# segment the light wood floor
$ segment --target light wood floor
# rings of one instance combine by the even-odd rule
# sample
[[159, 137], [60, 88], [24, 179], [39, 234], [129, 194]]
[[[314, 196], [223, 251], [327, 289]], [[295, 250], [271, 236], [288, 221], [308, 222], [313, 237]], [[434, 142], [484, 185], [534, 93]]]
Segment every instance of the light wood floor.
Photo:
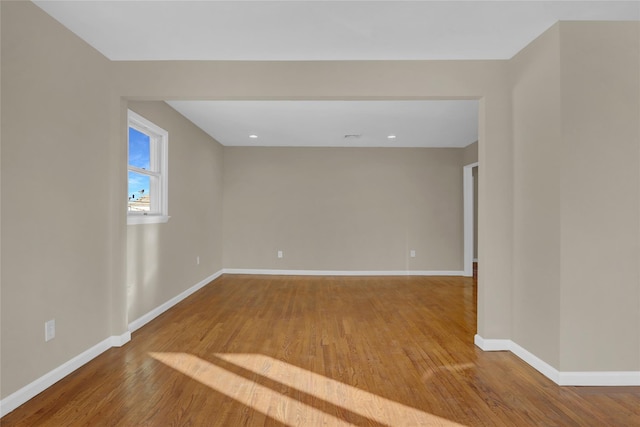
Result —
[[476, 326], [476, 298], [473, 278], [385, 277], [356, 278], [340, 277], [277, 277], [225, 275], [133, 334], [133, 340], [124, 347], [110, 350], [2, 419], [2, 426], [96, 426], [109, 425], [132, 426], [337, 426], [341, 425], [400, 426], [640, 426], [640, 387], [589, 388], [559, 387], [507, 351], [484, 353], [472, 344]]

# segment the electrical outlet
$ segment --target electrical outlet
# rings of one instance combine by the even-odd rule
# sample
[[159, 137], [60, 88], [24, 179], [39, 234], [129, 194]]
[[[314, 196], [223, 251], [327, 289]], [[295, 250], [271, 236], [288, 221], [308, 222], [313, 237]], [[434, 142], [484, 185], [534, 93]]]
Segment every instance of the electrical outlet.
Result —
[[55, 338], [55, 319], [53, 319], [46, 322], [45, 323], [45, 342], [47, 342]]
[[283, 258], [283, 252], [282, 250], [278, 250], [277, 253], [277, 257], [279, 258]]
[[199, 265], [200, 263], [200, 258], [198, 255], [196, 258], [196, 264]]
[[414, 250], [410, 250], [410, 257], [415, 258], [416, 256], [416, 251]]

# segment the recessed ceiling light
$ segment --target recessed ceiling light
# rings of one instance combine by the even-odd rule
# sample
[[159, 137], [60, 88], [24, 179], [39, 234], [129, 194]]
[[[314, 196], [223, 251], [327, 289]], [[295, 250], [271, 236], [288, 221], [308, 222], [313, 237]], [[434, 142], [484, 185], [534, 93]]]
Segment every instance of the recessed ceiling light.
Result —
[[248, 136], [250, 137], [249, 138], [253, 139], [257, 139], [258, 137], [257, 135], [253, 134], [252, 134]]
[[396, 135], [389, 135], [388, 134], [387, 139], [396, 139]]

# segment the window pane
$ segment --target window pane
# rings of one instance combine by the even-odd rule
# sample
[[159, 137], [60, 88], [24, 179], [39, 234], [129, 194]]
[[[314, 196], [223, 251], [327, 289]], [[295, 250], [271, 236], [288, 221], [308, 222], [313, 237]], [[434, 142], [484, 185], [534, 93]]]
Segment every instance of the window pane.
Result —
[[147, 135], [129, 126], [129, 165], [144, 169], [149, 170], [150, 166], [150, 137]]
[[150, 198], [150, 177], [139, 173], [128, 171], [128, 210], [131, 212], [149, 212], [151, 207]]

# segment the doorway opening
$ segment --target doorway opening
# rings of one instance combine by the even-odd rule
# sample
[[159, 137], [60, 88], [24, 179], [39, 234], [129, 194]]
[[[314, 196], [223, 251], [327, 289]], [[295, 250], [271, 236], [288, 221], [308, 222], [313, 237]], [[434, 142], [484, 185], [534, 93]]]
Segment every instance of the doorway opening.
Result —
[[463, 197], [464, 239], [464, 276], [469, 277], [475, 276], [474, 271], [474, 263], [477, 263], [477, 182], [478, 162], [463, 166]]

